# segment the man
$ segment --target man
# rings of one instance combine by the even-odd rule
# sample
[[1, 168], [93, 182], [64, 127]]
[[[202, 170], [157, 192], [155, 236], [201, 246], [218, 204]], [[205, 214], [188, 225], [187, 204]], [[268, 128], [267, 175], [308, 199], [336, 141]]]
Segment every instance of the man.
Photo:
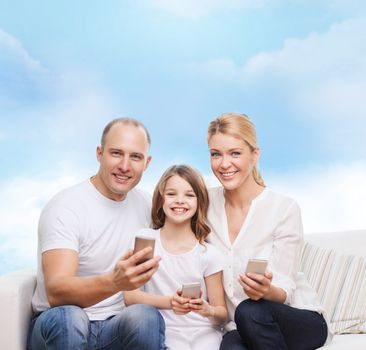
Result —
[[100, 146], [97, 147], [96, 154], [100, 165], [98, 173], [89, 180], [65, 190], [56, 195], [47, 205], [42, 212], [39, 223], [39, 237], [37, 287], [32, 303], [36, 316], [31, 322], [28, 345], [31, 350], [55, 349], [62, 350], [96, 349], [125, 350], [155, 350], [164, 348], [164, 322], [158, 311], [154, 308], [143, 305], [123, 307], [123, 295], [121, 291], [135, 289], [145, 284], [157, 270], [160, 258], [156, 257], [145, 262], [138, 264], [152, 249], [147, 248], [135, 254], [128, 250], [133, 236], [139, 229], [150, 226], [150, 198], [143, 192], [134, 188], [139, 182], [151, 159], [148, 153], [150, 142], [150, 137], [145, 127], [134, 119], [122, 118], [111, 121], [104, 129]]

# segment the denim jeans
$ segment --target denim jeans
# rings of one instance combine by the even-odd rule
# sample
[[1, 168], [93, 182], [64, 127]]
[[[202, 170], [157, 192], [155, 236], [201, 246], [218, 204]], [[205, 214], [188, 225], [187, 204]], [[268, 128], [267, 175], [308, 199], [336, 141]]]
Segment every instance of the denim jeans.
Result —
[[287, 349], [292, 350], [312, 350], [322, 346], [325, 342], [327, 337], [327, 326], [323, 316], [317, 312], [298, 309], [284, 304], [263, 300], [255, 301], [248, 299], [239, 304], [235, 312], [235, 321], [238, 329], [227, 333], [223, 338], [220, 348], [220, 350], [283, 350]]
[[137, 304], [125, 308], [118, 314], [105, 320], [99, 321], [90, 321], [84, 311], [80, 307], [69, 305], [65, 306], [55, 307], [43, 312], [32, 320], [30, 327], [28, 339], [28, 350], [42, 350], [46, 349], [55, 350], [81, 350], [92, 349], [115, 350], [160, 350], [165, 349], [165, 324], [163, 319], [158, 310], [150, 306]]

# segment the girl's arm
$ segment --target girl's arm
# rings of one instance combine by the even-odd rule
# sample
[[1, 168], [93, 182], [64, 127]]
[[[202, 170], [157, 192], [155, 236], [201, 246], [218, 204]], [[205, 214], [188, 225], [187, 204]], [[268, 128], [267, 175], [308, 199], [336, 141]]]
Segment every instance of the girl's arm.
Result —
[[190, 309], [193, 311], [198, 313], [203, 316], [211, 319], [212, 323], [219, 325], [223, 324], [227, 320], [228, 316], [225, 300], [224, 290], [222, 280], [222, 271], [216, 273], [209, 276], [205, 277], [205, 283], [207, 292], [208, 302], [201, 298], [197, 299], [192, 299], [190, 302]]
[[175, 295], [168, 296], [164, 295], [157, 295], [144, 292], [138, 289], [131, 291], [125, 291], [124, 296], [125, 304], [128, 306], [134, 304], [145, 304], [153, 306], [159, 309], [172, 309], [175, 313], [180, 315], [184, 315], [191, 311], [189, 305], [189, 299], [181, 297], [181, 292], [182, 291], [178, 290]]
[[159, 309], [171, 309], [171, 305], [173, 296], [169, 296], [150, 294], [142, 291], [138, 289], [130, 291], [125, 291], [124, 296], [125, 304], [128, 306], [134, 304], [145, 304], [153, 306]]

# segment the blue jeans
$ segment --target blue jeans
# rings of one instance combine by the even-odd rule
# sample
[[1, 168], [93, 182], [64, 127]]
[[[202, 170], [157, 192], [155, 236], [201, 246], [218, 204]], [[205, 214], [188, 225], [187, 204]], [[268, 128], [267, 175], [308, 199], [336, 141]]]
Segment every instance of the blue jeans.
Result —
[[220, 348], [220, 350], [283, 350], [287, 349], [292, 350], [312, 350], [322, 346], [325, 342], [327, 337], [327, 326], [323, 316], [317, 312], [298, 309], [284, 304], [263, 300], [255, 301], [248, 299], [239, 304], [235, 312], [235, 321], [238, 329], [227, 333], [223, 338]]
[[43, 312], [32, 320], [30, 327], [28, 339], [28, 350], [42, 350], [46, 349], [55, 350], [81, 350], [92, 349], [115, 350], [160, 350], [165, 349], [165, 323], [159, 311], [153, 307], [145, 305], [136, 304], [125, 308], [118, 314], [105, 320], [99, 321], [90, 321], [82, 308], [70, 305], [65, 306], [55, 307]]

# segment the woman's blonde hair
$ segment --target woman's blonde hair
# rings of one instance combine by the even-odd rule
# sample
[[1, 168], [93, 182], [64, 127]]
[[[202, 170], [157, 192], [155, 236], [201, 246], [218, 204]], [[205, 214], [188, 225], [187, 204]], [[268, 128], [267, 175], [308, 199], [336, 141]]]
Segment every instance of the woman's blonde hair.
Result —
[[175, 165], [168, 168], [161, 177], [155, 188], [153, 196], [151, 216], [152, 216], [153, 229], [158, 229], [164, 226], [165, 222], [166, 216], [163, 210], [165, 188], [168, 181], [172, 176], [177, 175], [179, 176], [188, 182], [192, 188], [197, 198], [197, 211], [191, 219], [191, 228], [199, 242], [202, 243], [210, 232], [210, 228], [206, 223], [207, 213], [209, 202], [208, 192], [202, 177], [198, 172], [188, 165]]
[[[254, 125], [247, 115], [232, 112], [230, 113], [225, 113], [217, 117], [215, 120], [211, 121], [208, 130], [208, 142], [213, 135], [220, 133], [228, 135], [244, 141], [249, 147], [252, 152], [258, 148], [256, 134]], [[257, 164], [253, 167], [253, 176], [256, 183], [264, 187], [265, 185], [263, 180], [260, 174]]]

